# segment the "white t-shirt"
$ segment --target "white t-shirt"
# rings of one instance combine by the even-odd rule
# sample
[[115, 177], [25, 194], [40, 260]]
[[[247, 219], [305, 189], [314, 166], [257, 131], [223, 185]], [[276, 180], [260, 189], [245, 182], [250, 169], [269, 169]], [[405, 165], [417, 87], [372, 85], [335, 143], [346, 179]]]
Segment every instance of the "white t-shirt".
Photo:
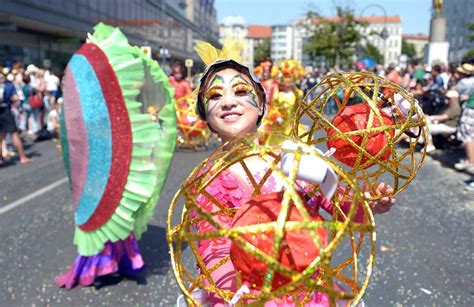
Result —
[[46, 86], [46, 90], [50, 92], [55, 91], [57, 91], [59, 88], [60, 82], [59, 78], [56, 75], [50, 74], [46, 77], [45, 76]]
[[47, 129], [49, 132], [53, 132], [55, 128], [54, 126], [53, 119], [57, 119], [55, 120], [58, 121], [58, 114], [57, 110], [53, 109], [48, 113], [47, 120]]

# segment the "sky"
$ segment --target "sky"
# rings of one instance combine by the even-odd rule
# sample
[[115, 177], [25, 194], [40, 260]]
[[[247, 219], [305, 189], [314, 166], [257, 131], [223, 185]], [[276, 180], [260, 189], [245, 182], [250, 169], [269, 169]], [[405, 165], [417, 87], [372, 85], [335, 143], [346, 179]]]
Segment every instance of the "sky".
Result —
[[356, 16], [360, 16], [363, 12], [363, 16], [383, 16], [383, 10], [376, 6], [371, 6], [373, 3], [384, 7], [388, 17], [398, 15], [402, 17], [402, 26], [404, 34], [415, 34], [419, 33], [428, 34], [430, 21], [432, 0], [215, 0], [215, 5], [219, 24], [224, 17], [238, 15], [243, 17], [248, 24], [270, 25], [283, 24], [288, 24], [304, 16], [308, 10], [316, 11], [323, 16], [329, 17], [336, 15], [336, 4], [340, 4], [343, 6], [349, 5], [354, 11]]

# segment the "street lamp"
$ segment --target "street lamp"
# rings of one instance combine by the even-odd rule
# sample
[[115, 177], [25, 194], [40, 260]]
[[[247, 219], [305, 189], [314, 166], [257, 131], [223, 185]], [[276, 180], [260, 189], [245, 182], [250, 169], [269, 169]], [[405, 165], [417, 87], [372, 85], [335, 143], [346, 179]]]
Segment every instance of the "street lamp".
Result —
[[171, 56], [168, 49], [161, 46], [159, 48], [159, 54], [160, 58], [162, 61], [162, 66], [163, 70], [167, 73], [169, 72], [169, 69], [167, 69], [167, 59], [171, 57]]
[[381, 9], [383, 13], [384, 17], [384, 26], [382, 30], [379, 34], [383, 41], [383, 65], [385, 65], [386, 45], [386, 41], [389, 36], [389, 34], [387, 28], [387, 16], [386, 11], [384, 7], [378, 4], [370, 4], [365, 7], [364, 8], [361, 13], [361, 17], [363, 17], [364, 12], [369, 8], [374, 7]]

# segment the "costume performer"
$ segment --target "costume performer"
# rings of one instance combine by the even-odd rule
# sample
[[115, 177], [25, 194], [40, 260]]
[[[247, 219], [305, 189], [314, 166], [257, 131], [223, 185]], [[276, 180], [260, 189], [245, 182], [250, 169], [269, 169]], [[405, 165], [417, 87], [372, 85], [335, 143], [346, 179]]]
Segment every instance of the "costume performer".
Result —
[[196, 100], [195, 95], [191, 94], [177, 99], [176, 108], [177, 125], [179, 133], [177, 140], [177, 144], [178, 148], [188, 147], [193, 149], [196, 151], [201, 150], [203, 145], [205, 149], [208, 148], [211, 134], [205, 122], [202, 121], [196, 113]]
[[[224, 143], [245, 135], [255, 133], [262, 120], [265, 110], [266, 97], [262, 84], [252, 76], [247, 67], [236, 61], [239, 57], [231, 52], [234, 48], [225, 45], [222, 51], [217, 50], [207, 43], [199, 42], [195, 48], [207, 66], [200, 81], [197, 104], [197, 112], [213, 131], [217, 133]], [[216, 201], [229, 210], [244, 208], [251, 210], [257, 210], [263, 206], [266, 211], [281, 207], [284, 184], [280, 178], [270, 176], [260, 188], [260, 193], [255, 195], [248, 172], [257, 180], [264, 178], [269, 168], [259, 155], [245, 158], [246, 167], [237, 163], [219, 173], [215, 178], [196, 199], [198, 209], [188, 218], [198, 221], [194, 226], [199, 234], [215, 231], [215, 227], [207, 220], [197, 215], [200, 210], [212, 215], [213, 223], [217, 223], [222, 227], [230, 229], [239, 223], [239, 218], [244, 216], [239, 209], [234, 217], [222, 213], [222, 208], [216, 206]], [[232, 240], [225, 238], [198, 241], [197, 252], [202, 260], [200, 270], [209, 270], [212, 281], [204, 278], [204, 285], [237, 293], [237, 266], [244, 280], [248, 276], [255, 276], [255, 267], [248, 265], [249, 271], [244, 271], [247, 263], [243, 263], [242, 251], [232, 246]], [[319, 213], [320, 208], [331, 214], [333, 209], [328, 201], [336, 190], [336, 178], [332, 169], [323, 163], [320, 175], [321, 190], [324, 195], [311, 196], [311, 184], [300, 180], [296, 189], [307, 201], [306, 205], [312, 207], [312, 220], [321, 222], [323, 218]], [[215, 306], [224, 306], [229, 302], [214, 292], [207, 293], [203, 290], [194, 297], [199, 296], [199, 303]], [[386, 212], [395, 203], [393, 198], [384, 198], [371, 203], [374, 212]], [[266, 306], [294, 306], [296, 303], [291, 296], [284, 296], [267, 303]], [[329, 305], [328, 296], [316, 291], [307, 303], [313, 304]], [[307, 263], [316, 257], [314, 253], [306, 256], [302, 249], [297, 254], [298, 261]], [[304, 169], [321, 162], [317, 157], [310, 157], [299, 169]], [[315, 230], [320, 242], [323, 246], [328, 240], [326, 232], [322, 230]], [[275, 288], [289, 281], [284, 278], [274, 278]], [[258, 286], [258, 279], [247, 278], [249, 287]], [[364, 217], [362, 212], [358, 211], [354, 218], [355, 222], [362, 221]], [[233, 150], [231, 142], [222, 149], [226, 151]], [[379, 186], [377, 191], [391, 188], [387, 186]], [[205, 172], [211, 165], [207, 165], [201, 172]], [[255, 135], [252, 141], [258, 143]], [[251, 291], [258, 292], [254, 287]], [[349, 211], [347, 207], [341, 210]], [[168, 233], [169, 238], [173, 235]]]
[[266, 132], [270, 132], [270, 137], [269, 144], [279, 144], [283, 140], [273, 133], [280, 133], [286, 135], [290, 134], [292, 127], [292, 115], [296, 111], [297, 102], [303, 98], [303, 93], [296, 85], [296, 81], [304, 75], [304, 69], [298, 61], [294, 60], [285, 60], [279, 64], [279, 71], [278, 75], [279, 81], [279, 91], [273, 94], [272, 101], [268, 110], [268, 113], [265, 117], [262, 129], [259, 131]]
[[266, 100], [267, 106], [266, 104], [267, 111], [269, 108], [273, 98], [277, 95], [279, 91], [279, 87], [278, 82], [276, 79], [278, 75], [278, 70], [276, 66], [274, 66], [271, 60], [263, 62], [260, 65], [254, 68], [254, 73], [259, 79], [265, 90], [266, 94]]
[[178, 101], [182, 98], [191, 94], [192, 92], [191, 86], [187, 80], [183, 78], [182, 69], [183, 71], [181, 64], [179, 63], [175, 63], [172, 68], [172, 76], [169, 77], [169, 79], [171, 86], [175, 89], [174, 98], [177, 102]]
[[[102, 24], [98, 24], [93, 35], [89, 35], [86, 43], [73, 55], [66, 68], [64, 82], [64, 102], [61, 120], [61, 137], [63, 157], [73, 194], [75, 228], [74, 241], [79, 254], [68, 271], [54, 280], [57, 286], [71, 288], [78, 284], [85, 286], [93, 284], [96, 277], [118, 272], [127, 275], [133, 275], [145, 267], [137, 242], [147, 227], [147, 222], [152, 216], [160, 195], [174, 151], [176, 136], [176, 123], [173, 93], [167, 77], [156, 62], [144, 55], [140, 48], [131, 46], [119, 29]], [[151, 109], [156, 111], [154, 115], [147, 113]]]

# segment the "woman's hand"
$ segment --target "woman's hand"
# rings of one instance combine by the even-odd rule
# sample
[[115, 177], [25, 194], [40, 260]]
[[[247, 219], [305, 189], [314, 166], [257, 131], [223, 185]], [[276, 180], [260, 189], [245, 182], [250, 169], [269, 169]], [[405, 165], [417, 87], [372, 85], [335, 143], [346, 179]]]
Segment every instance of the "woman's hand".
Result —
[[[396, 199], [389, 196], [386, 196], [381, 199], [367, 202], [372, 210], [373, 214], [380, 214], [388, 212], [391, 208], [396, 202]], [[393, 188], [389, 185], [385, 183], [380, 183], [375, 190], [375, 196], [385, 195], [393, 193]], [[367, 185], [365, 185], [364, 190], [364, 196], [367, 198], [374, 197], [370, 193]]]

